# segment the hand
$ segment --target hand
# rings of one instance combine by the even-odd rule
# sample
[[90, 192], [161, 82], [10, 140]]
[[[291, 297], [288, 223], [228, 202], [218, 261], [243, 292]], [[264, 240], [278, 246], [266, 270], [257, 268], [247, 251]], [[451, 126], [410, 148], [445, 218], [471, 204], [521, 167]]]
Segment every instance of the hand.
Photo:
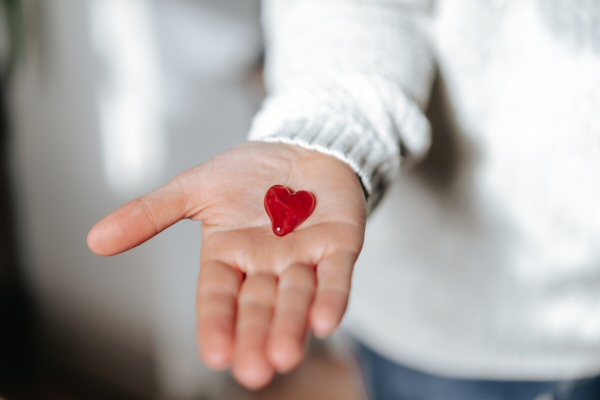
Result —
[[[319, 337], [326, 337], [333, 332], [340, 322], [347, 305], [353, 267], [363, 243], [366, 214], [366, 205], [361, 185], [355, 173], [344, 163], [333, 157], [292, 145], [252, 142], [239, 146], [179, 175], [166, 185], [123, 206], [96, 224], [88, 234], [88, 244], [91, 250], [100, 255], [113, 255], [137, 246], [181, 219], [202, 220], [202, 243], [201, 264], [197, 298], [198, 335], [202, 357], [209, 366], [219, 369], [232, 365], [234, 375], [240, 383], [250, 388], [258, 388], [267, 384], [276, 372], [287, 372], [301, 362], [309, 328]], [[279, 183], [295, 190], [308, 190], [316, 195], [317, 205], [312, 215], [293, 232], [282, 238], [274, 235], [263, 205], [263, 199], [268, 187]]]

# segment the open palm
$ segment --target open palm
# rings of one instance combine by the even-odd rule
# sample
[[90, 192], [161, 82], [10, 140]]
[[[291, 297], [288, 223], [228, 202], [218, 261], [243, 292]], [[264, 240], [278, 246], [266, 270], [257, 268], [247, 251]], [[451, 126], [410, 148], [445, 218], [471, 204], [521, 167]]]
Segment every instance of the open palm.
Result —
[[[219, 369], [232, 365], [234, 375], [240, 383], [251, 388], [258, 388], [268, 383], [276, 371], [285, 372], [296, 366], [303, 358], [305, 341], [309, 327], [317, 336], [324, 337], [333, 332], [343, 316], [349, 296], [352, 269], [363, 243], [366, 213], [365, 201], [359, 179], [346, 164], [330, 156], [291, 145], [254, 142], [239, 146], [179, 175], [166, 185], [121, 207], [94, 226], [88, 237], [89, 247], [99, 255], [113, 255], [129, 249], [145, 241], [176, 222], [185, 218], [202, 221], [202, 250], [197, 302], [198, 334], [202, 356], [209, 366]], [[316, 195], [317, 205], [312, 215], [293, 232], [282, 238], [274, 235], [263, 205], [263, 199], [267, 189], [276, 184], [310, 191]]]

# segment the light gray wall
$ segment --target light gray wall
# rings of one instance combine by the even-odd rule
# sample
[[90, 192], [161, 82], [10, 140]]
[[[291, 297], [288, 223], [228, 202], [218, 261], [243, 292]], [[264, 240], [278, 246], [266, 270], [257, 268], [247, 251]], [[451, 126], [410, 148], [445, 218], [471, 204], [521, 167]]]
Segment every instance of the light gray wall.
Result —
[[[212, 377], [198, 361], [194, 333], [194, 295], [200, 247], [199, 224], [183, 222], [153, 240], [125, 254], [109, 258], [96, 257], [86, 248], [85, 235], [94, 222], [120, 204], [161, 184], [176, 174], [243, 140], [251, 117], [259, 105], [261, 94], [254, 67], [261, 48], [256, 1], [129, 0], [40, 0], [38, 18], [30, 12], [30, 35], [27, 63], [19, 75], [12, 102], [15, 126], [12, 155], [20, 208], [19, 219], [28, 277], [42, 311], [48, 348], [70, 363], [79, 364], [101, 375], [146, 392], [158, 391], [164, 399], [187, 399], [203, 391]], [[98, 23], [98, 1], [131, 2], [134, 10], [144, 10], [144, 32], [150, 36], [145, 65], [138, 66], [157, 79], [152, 83], [157, 102], [143, 103], [157, 113], [148, 117], [160, 140], [162, 153], [148, 161], [150, 175], [118, 187], [107, 176], [106, 120], [112, 118], [103, 113], [102, 105], [114, 97], [115, 78], [130, 81], [120, 68], [127, 60], [127, 51], [120, 61], [111, 58], [111, 52], [100, 49], [97, 37], [112, 26]], [[127, 35], [123, 42], [134, 43], [140, 35], [113, 31], [107, 35]], [[128, 102], [145, 101], [132, 96]]]

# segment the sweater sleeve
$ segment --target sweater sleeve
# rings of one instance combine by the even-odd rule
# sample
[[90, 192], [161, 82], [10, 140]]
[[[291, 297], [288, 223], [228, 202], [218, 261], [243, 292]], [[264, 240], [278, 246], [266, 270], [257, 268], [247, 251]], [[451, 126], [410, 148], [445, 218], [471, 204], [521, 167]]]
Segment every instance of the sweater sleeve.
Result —
[[290, 143], [329, 154], [343, 160], [358, 174], [367, 193], [369, 209], [374, 209], [403, 163], [423, 157], [431, 141], [429, 125], [422, 111], [427, 102], [433, 74], [432, 57], [422, 28], [430, 10], [425, 0], [264, 0], [263, 5], [263, 22], [267, 47], [265, 73], [268, 96], [253, 122], [249, 135], [250, 140]]

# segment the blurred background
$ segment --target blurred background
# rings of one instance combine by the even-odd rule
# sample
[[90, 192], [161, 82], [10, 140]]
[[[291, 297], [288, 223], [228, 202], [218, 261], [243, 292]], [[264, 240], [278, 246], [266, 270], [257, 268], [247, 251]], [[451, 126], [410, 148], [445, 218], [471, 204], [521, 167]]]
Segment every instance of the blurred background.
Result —
[[216, 374], [203, 366], [196, 352], [194, 299], [200, 247], [199, 224], [182, 222], [148, 243], [125, 254], [110, 258], [95, 257], [86, 247], [86, 232], [97, 220], [121, 204], [166, 182], [172, 175], [197, 164], [243, 140], [264, 95], [261, 82], [261, 61], [263, 52], [258, 0], [0, 0], [0, 93], [2, 101], [0, 119], [0, 398], [13, 399], [320, 399], [364, 399], [356, 367], [340, 344], [314, 343], [311, 358], [293, 375], [278, 378], [268, 389], [252, 394], [238, 388], [227, 373]]

